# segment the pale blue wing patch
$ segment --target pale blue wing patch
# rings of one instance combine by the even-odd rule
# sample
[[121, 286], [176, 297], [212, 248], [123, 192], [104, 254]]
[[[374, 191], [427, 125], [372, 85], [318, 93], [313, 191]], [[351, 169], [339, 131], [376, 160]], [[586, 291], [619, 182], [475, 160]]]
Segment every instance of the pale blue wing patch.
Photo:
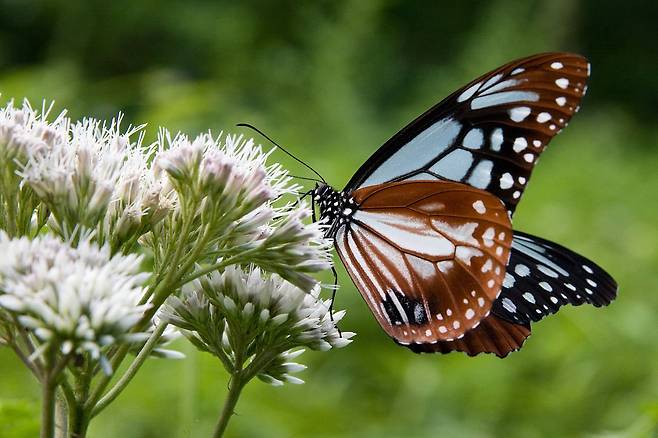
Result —
[[371, 174], [360, 187], [375, 185], [393, 180], [397, 177], [418, 171], [435, 160], [437, 156], [452, 146], [462, 127], [461, 123], [449, 118], [436, 122], [392, 155]]

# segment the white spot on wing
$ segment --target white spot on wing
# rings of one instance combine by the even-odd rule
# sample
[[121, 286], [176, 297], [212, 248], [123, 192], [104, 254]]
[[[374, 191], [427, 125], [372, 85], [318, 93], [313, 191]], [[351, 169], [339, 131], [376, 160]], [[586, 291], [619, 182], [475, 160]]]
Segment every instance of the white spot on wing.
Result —
[[558, 70], [563, 68], [563, 64], [560, 62], [554, 62], [550, 65], [552, 69]]
[[525, 277], [529, 275], [530, 273], [530, 269], [525, 265], [521, 264], [517, 264], [515, 267], [515, 273], [521, 277]]
[[508, 298], [503, 298], [502, 303], [504, 309], [511, 313], [516, 313], [516, 307], [514, 303]]
[[508, 289], [514, 286], [516, 280], [514, 276], [509, 273], [506, 273], [504, 279], [503, 283], [503, 287], [508, 288]]
[[567, 88], [569, 84], [569, 80], [566, 78], [560, 78], [556, 80], [555, 79], [555, 84], [562, 89], [566, 89]]
[[489, 247], [493, 246], [493, 240], [495, 235], [495, 231], [493, 227], [489, 227], [483, 234], [482, 237], [484, 241], [485, 246]]
[[539, 285], [541, 287], [547, 291], [550, 292], [553, 290], [551, 286], [546, 282], [540, 282]]
[[544, 123], [552, 118], [551, 114], [547, 112], [542, 112], [538, 114], [536, 120], [540, 123]]
[[508, 189], [512, 187], [514, 183], [512, 175], [510, 173], [506, 172], [500, 178], [500, 185], [501, 189]]
[[527, 146], [527, 142], [525, 138], [523, 137], [519, 137], [515, 139], [513, 146], [513, 150], [518, 153], [519, 152], [523, 151]]
[[504, 139], [503, 132], [501, 128], [497, 128], [492, 131], [490, 142], [491, 140], [491, 149], [494, 151], [500, 151], [502, 143], [503, 143]]
[[530, 115], [531, 111], [532, 110], [528, 107], [516, 107], [509, 110], [510, 117], [512, 121], [518, 122], [522, 122], [526, 117]]
[[482, 200], [476, 200], [472, 205], [475, 211], [480, 214], [485, 214], [486, 212], [486, 208]]
[[564, 106], [566, 103], [566, 98], [562, 96], [555, 98], [556, 103], [560, 106]]
[[533, 304], [537, 303], [533, 294], [529, 292], [527, 292], [523, 294], [523, 298], [527, 301]]

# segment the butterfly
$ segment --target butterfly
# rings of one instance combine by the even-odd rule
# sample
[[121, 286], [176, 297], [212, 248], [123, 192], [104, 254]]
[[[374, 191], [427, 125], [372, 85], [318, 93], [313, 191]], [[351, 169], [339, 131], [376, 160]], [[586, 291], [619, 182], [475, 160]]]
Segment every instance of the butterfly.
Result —
[[317, 184], [311, 194], [343, 265], [382, 328], [392, 339], [416, 352], [464, 352], [470, 355], [493, 353], [502, 358], [521, 347], [531, 332], [530, 324], [558, 311], [564, 304], [606, 306], [617, 296], [617, 283], [597, 264], [555, 243], [512, 229], [512, 216], [538, 160], [552, 138], [566, 126], [586, 93], [591, 64], [582, 56], [565, 53], [545, 53], [513, 61], [470, 82], [414, 120], [379, 148], [358, 170], [341, 192], [324, 183]]

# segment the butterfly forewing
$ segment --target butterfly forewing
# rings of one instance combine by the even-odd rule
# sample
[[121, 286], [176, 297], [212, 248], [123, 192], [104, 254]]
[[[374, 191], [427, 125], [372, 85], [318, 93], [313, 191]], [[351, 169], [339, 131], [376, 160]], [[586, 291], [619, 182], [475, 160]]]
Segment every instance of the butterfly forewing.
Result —
[[572, 115], [578, 110], [581, 98], [586, 92], [589, 67], [587, 60], [579, 55], [560, 53], [550, 53], [526, 58], [510, 63], [471, 82], [419, 117], [384, 144], [357, 172], [347, 186], [346, 191], [395, 181], [412, 180], [451, 180], [490, 192], [503, 201], [511, 214], [514, 210], [527, 184], [534, 165], [550, 140], [567, 125]]
[[440, 181], [408, 181], [396, 183], [388, 183], [356, 190], [352, 195], [359, 206], [349, 222], [337, 231], [335, 242], [341, 260], [380, 324], [387, 333], [403, 344], [421, 344], [461, 338], [469, 330], [474, 328], [489, 314], [491, 306], [501, 289], [512, 239], [510, 222], [503, 204], [489, 193], [456, 183]]

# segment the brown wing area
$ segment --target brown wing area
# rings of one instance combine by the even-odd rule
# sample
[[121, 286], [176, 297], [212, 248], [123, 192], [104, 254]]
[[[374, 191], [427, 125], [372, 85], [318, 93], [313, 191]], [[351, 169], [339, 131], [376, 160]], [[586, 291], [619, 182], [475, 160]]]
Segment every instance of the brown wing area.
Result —
[[500, 292], [510, 251], [512, 236], [511, 225], [505, 207], [499, 199], [489, 193], [458, 183], [442, 181], [407, 181], [377, 185], [355, 190], [352, 195], [359, 206], [347, 225], [339, 229], [335, 239], [338, 253], [348, 272], [380, 324], [388, 334], [401, 344], [431, 344], [459, 339], [478, 326], [489, 314], [493, 301]]
[[492, 314], [482, 320], [479, 326], [465, 334], [463, 338], [452, 341], [440, 341], [435, 343], [413, 344], [407, 346], [416, 353], [448, 353], [454, 351], [464, 352], [470, 356], [474, 356], [481, 353], [493, 353], [502, 358], [506, 357], [508, 354], [521, 348], [524, 342], [531, 334], [530, 323], [516, 324], [508, 322]]

